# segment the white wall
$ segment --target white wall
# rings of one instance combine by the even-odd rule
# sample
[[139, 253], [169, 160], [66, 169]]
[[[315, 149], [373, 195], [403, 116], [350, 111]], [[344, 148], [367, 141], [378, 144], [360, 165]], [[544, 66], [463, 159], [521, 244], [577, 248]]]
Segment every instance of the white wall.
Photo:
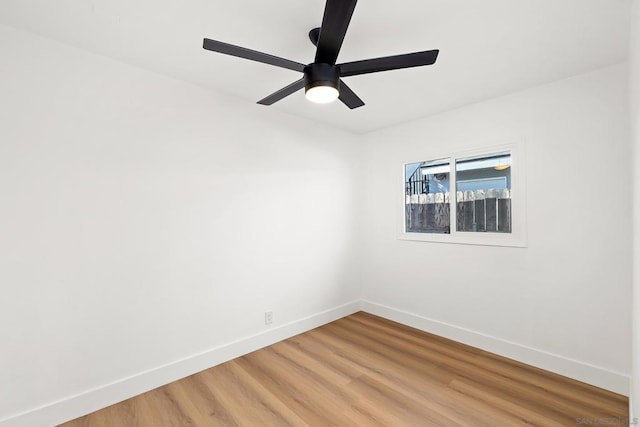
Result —
[[631, 25], [632, 31], [630, 47], [631, 113], [633, 157], [634, 187], [634, 262], [633, 269], [634, 273], [633, 312], [633, 336], [632, 340], [633, 346], [632, 358], [633, 362], [633, 373], [630, 408], [631, 418], [640, 417], [640, 0], [634, 0], [631, 16]]
[[0, 420], [84, 392], [264, 331], [264, 310], [274, 310], [274, 328], [341, 306], [360, 297], [354, 230], [354, 136], [186, 84], [0, 26]]
[[[373, 133], [366, 137], [366, 171], [370, 191], [364, 205], [363, 271], [365, 307], [384, 315], [610, 389], [627, 393], [630, 368], [631, 226], [631, 181], [629, 140], [627, 67], [623, 64]], [[526, 144], [526, 165], [528, 248], [493, 247], [405, 241], [397, 239], [402, 219], [398, 204], [402, 187], [400, 173], [402, 161], [428, 160], [433, 156], [521, 139]]]

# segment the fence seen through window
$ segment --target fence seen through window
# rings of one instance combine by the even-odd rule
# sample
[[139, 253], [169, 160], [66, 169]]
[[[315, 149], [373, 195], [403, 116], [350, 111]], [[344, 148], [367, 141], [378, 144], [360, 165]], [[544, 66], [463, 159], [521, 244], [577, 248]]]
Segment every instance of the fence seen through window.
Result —
[[450, 211], [452, 204], [450, 199], [452, 167], [452, 161], [455, 167], [455, 195], [456, 219], [455, 230], [459, 232], [480, 232], [511, 233], [512, 225], [511, 196], [511, 156], [509, 152], [455, 159], [445, 159], [405, 164], [405, 232], [450, 234], [452, 228]]

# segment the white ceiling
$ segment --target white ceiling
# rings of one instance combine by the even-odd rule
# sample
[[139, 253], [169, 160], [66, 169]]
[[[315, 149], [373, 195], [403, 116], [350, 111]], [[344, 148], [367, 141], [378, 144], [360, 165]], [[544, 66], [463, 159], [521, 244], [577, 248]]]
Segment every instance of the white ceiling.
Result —
[[[344, 80], [367, 103], [364, 107], [351, 111], [340, 103], [321, 106], [307, 102], [301, 91], [269, 107], [355, 132], [363, 133], [624, 61], [627, 56], [630, 0], [361, 0], [356, 7], [338, 62], [342, 62], [440, 48], [438, 62], [433, 66], [350, 77]], [[312, 62], [315, 48], [307, 38], [308, 30], [320, 24], [325, 0], [57, 0], [1, 0], [0, 5], [0, 23], [28, 31], [170, 76], [254, 102], [301, 77], [299, 73], [202, 50], [204, 36], [305, 63]]]

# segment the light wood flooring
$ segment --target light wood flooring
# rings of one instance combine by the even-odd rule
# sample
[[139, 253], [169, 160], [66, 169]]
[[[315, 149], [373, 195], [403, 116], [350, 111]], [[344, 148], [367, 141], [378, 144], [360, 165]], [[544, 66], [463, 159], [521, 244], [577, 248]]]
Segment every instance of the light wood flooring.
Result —
[[68, 423], [64, 427], [189, 426], [444, 426], [571, 426], [609, 422], [616, 417], [628, 417], [628, 398], [610, 392], [368, 314], [360, 312], [313, 330], [130, 399]]

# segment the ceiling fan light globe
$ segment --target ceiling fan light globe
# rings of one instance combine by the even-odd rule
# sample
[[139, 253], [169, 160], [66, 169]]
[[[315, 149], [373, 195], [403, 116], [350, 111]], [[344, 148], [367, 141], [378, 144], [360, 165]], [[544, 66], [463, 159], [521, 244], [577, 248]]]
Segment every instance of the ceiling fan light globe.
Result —
[[333, 102], [339, 97], [339, 91], [335, 87], [329, 86], [319, 85], [306, 89], [305, 95], [308, 100], [314, 103], [321, 104], [325, 104]]

